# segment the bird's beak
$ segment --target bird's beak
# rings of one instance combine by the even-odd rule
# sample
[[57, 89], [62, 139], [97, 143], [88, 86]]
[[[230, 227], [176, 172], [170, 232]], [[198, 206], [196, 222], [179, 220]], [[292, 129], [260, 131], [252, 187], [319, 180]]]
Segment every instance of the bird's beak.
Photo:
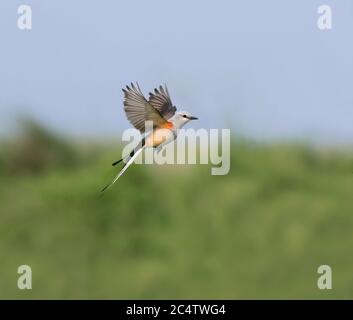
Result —
[[198, 120], [198, 118], [193, 116], [189, 116], [188, 119], [191, 120]]

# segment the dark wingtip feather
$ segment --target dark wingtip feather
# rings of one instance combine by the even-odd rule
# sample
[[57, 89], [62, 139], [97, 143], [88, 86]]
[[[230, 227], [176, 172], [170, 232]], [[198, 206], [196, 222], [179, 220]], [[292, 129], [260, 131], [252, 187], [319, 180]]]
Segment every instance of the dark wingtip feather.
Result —
[[139, 86], [139, 84], [136, 80], [136, 84], [139, 92], [142, 93], [142, 92]]
[[120, 163], [123, 159], [123, 158], [119, 160], [118, 160], [113, 163], [112, 162], [112, 166], [114, 166]]

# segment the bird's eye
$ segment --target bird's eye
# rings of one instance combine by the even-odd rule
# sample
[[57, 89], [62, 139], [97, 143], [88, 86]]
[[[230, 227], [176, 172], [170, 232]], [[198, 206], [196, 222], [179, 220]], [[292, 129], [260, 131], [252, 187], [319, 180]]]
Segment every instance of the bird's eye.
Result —
[[185, 118], [188, 116], [184, 115], [182, 116]]

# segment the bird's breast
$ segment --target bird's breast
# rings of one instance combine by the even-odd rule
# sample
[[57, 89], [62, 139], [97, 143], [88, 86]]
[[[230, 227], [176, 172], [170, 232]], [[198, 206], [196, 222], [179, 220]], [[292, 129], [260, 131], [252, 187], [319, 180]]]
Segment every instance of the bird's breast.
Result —
[[146, 139], [146, 146], [149, 147], [156, 147], [165, 142], [170, 141], [174, 139], [174, 135], [172, 130], [168, 128], [156, 128]]

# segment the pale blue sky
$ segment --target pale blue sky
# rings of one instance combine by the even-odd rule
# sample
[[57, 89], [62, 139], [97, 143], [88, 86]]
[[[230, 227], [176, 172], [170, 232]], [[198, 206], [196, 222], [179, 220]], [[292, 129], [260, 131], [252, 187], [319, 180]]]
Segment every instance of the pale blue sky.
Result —
[[[66, 134], [78, 137], [93, 136], [117, 137], [129, 125], [123, 113], [121, 88], [127, 83], [137, 80], [145, 93], [161, 83], [167, 83], [175, 104], [181, 109], [187, 110], [199, 117], [198, 126], [207, 128], [230, 127], [246, 136], [261, 139], [302, 139], [306, 138], [325, 143], [353, 143], [353, 0], [329, 0], [325, 1], [307, 0], [286, 1], [280, 0], [204, 1], [144, 1], [30, 0], [24, 1], [2, 0], [0, 4], [0, 107], [2, 132], [13, 128], [15, 115], [27, 114]], [[32, 6], [33, 14], [33, 30], [21, 32], [17, 27], [17, 7], [24, 3]], [[321, 32], [317, 27], [317, 7], [322, 4], [331, 5], [333, 13], [333, 30]]]

